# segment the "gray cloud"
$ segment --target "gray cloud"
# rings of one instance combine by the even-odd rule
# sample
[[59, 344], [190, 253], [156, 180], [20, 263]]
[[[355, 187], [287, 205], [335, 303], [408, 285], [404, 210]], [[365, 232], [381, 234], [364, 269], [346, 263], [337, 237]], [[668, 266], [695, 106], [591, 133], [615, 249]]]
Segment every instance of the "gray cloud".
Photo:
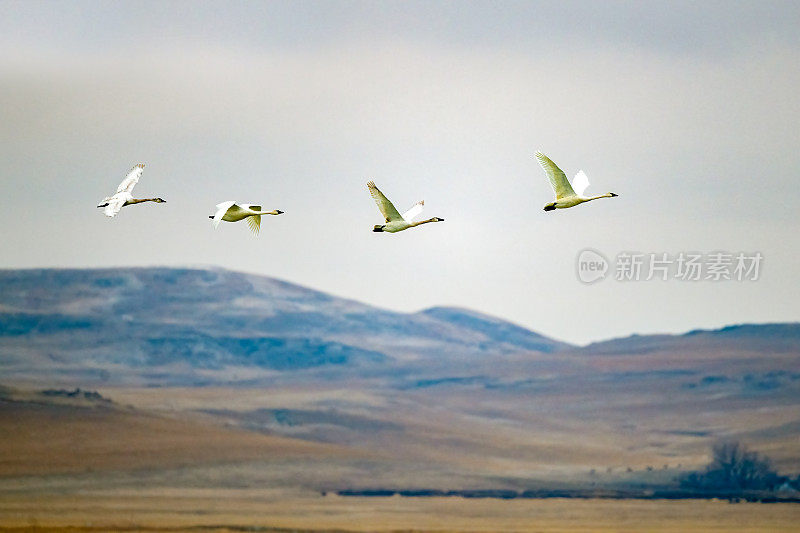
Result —
[[345, 41], [367, 43], [389, 39], [461, 47], [500, 46], [521, 49], [553, 43], [553, 50], [567, 42], [594, 45], [602, 44], [684, 54], [737, 52], [761, 43], [798, 45], [797, 27], [800, 17], [794, 1], [737, 2], [709, 1], [700, 3], [691, 1], [645, 2], [575, 0], [534, 2], [521, 0], [500, 2], [356, 1], [235, 2], [182, 1], [98, 2], [86, 0], [67, 3], [49, 2], [3, 2], [1, 26], [5, 39], [31, 44], [43, 43], [80, 49], [84, 47], [122, 48], [147, 42], [163, 46], [178, 40], [224, 42], [232, 45], [314, 47]]

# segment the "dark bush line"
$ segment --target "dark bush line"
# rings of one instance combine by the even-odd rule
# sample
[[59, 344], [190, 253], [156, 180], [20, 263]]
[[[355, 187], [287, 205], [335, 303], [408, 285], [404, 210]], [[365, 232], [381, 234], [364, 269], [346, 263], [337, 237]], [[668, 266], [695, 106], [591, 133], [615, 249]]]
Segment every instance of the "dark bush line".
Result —
[[449, 497], [511, 499], [550, 499], [555, 498], [578, 499], [600, 499], [673, 500], [687, 499], [702, 500], [722, 499], [732, 502], [744, 501], [766, 503], [800, 503], [800, 496], [780, 497], [771, 492], [732, 493], [715, 493], [684, 490], [659, 490], [644, 492], [606, 490], [602, 491], [576, 490], [528, 490], [522, 491], [485, 489], [463, 490], [411, 489], [395, 490], [391, 489], [376, 488], [372, 489], [347, 489], [336, 491], [339, 496], [350, 497], [389, 497], [397, 495], [404, 497]]
[[106, 399], [99, 393], [95, 391], [88, 391], [77, 388], [73, 390], [57, 389], [48, 389], [40, 391], [43, 396], [58, 397], [78, 398], [82, 397], [90, 400], [106, 402], [110, 403], [110, 400]]
[[776, 472], [768, 458], [735, 441], [720, 441], [712, 445], [712, 460], [703, 471], [691, 472], [678, 481], [678, 486], [663, 486], [646, 490], [624, 489], [541, 489], [520, 491], [501, 489], [439, 490], [431, 489], [405, 489], [399, 490], [382, 488], [341, 490], [336, 493], [342, 496], [384, 497], [397, 495], [405, 497], [452, 497], [509, 499], [522, 498], [539, 499], [556, 498], [645, 499], [649, 500], [678, 499], [723, 499], [732, 502], [744, 501], [768, 503], [800, 503], [800, 476], [793, 480]]

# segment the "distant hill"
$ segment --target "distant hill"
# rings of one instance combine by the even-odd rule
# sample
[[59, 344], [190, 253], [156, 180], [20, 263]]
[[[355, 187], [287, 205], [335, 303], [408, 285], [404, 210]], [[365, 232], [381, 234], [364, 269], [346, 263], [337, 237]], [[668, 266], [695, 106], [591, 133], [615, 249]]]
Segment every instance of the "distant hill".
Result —
[[718, 350], [722, 349], [738, 351], [747, 350], [760, 350], [772, 352], [793, 352], [800, 351], [800, 323], [779, 323], [777, 324], [754, 324], [734, 325], [715, 330], [696, 330], [680, 335], [636, 335], [594, 343], [580, 349], [583, 354], [623, 354], [648, 353], [656, 351], [695, 350]]
[[423, 311], [419, 314], [456, 326], [463, 329], [473, 331], [486, 336], [486, 346], [507, 346], [506, 351], [516, 348], [545, 353], [549, 353], [570, 348], [569, 344], [557, 341], [514, 324], [494, 317], [466, 309], [449, 307], [435, 307]]
[[[678, 335], [634, 335], [577, 348], [508, 322], [467, 309], [437, 307], [414, 313], [393, 312], [266, 277], [213, 269], [163, 268], [122, 268], [95, 270], [0, 270], [0, 402], [17, 383], [56, 391], [45, 396], [48, 409], [40, 412], [38, 396], [22, 406], [6, 401], [4, 428], [18, 428], [22, 410], [33, 428], [60, 420], [74, 429], [90, 405], [96, 417], [110, 412], [122, 425], [144, 420], [126, 413], [128, 404], [147, 414], [151, 409], [193, 423], [197, 420], [268, 435], [336, 445], [383, 457], [353, 478], [393, 487], [450, 489], [477, 488], [526, 489], [532, 479], [573, 479], [592, 484], [665, 483], [688, 466], [707, 465], [710, 442], [735, 438], [768, 455], [782, 473], [796, 473], [800, 467], [797, 440], [800, 435], [800, 324], [739, 325]], [[339, 466], [330, 464], [324, 482], [315, 477], [316, 487], [341, 486]], [[97, 390], [110, 404], [74, 390]], [[153, 428], [162, 432], [169, 423], [158, 417]], [[28, 446], [19, 439], [16, 451]]]
[[463, 359], [480, 359], [530, 351], [553, 352], [571, 347], [503, 320], [469, 311], [440, 308], [409, 314], [384, 310], [275, 279], [215, 269], [159, 268], [0, 270], [0, 360], [6, 375], [33, 376], [49, 373], [105, 381], [136, 373], [140, 382], [175, 384], [231, 379], [231, 369], [255, 369], [254, 376], [289, 370], [340, 367], [378, 368], [404, 361]]

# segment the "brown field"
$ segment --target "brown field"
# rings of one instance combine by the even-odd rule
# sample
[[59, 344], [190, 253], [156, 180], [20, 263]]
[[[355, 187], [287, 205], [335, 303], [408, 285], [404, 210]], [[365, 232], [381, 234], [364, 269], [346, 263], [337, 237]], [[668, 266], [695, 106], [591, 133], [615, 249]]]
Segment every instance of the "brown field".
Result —
[[[100, 389], [111, 402], [44, 397], [40, 393], [6, 389], [0, 404], [0, 530], [29, 531], [466, 531], [599, 532], [800, 531], [800, 504], [731, 504], [719, 501], [593, 500], [574, 499], [346, 498], [330, 494], [338, 488], [367, 487], [452, 489], [535, 488], [545, 471], [561, 482], [581, 487], [610, 480], [667, 481], [680, 472], [675, 464], [702, 464], [708, 440], [691, 435], [667, 434], [663, 428], [695, 427], [697, 420], [714, 427], [736, 428], [760, 437], [768, 451], [796, 465], [796, 403], [776, 401], [757, 407], [742, 402], [706, 403], [706, 412], [691, 413], [691, 400], [674, 399], [671, 412], [659, 413], [654, 396], [642, 404], [611, 397], [605, 419], [596, 421], [584, 415], [597, 407], [565, 396], [531, 396], [528, 403], [509, 408], [509, 398], [498, 392], [448, 390], [408, 391], [399, 399], [374, 390], [316, 386], [305, 388]], [[301, 417], [283, 424], [274, 422], [275, 408]], [[646, 464], [670, 466], [645, 472]], [[633, 474], [624, 473], [623, 465], [634, 465]], [[318, 435], [333, 443], [311, 442]], [[597, 467], [598, 472], [587, 478], [589, 467]], [[635, 422], [638, 431], [624, 429]]]
[[177, 468], [200, 464], [251, 461], [265, 458], [310, 456], [335, 458], [349, 454], [339, 447], [256, 433], [200, 421], [109, 406], [88, 406], [65, 403], [11, 402], [0, 400], [0, 478], [14, 476], [136, 470], [164, 468]]
[[[125, 388], [99, 389], [117, 402], [154, 412], [172, 413], [204, 411], [222, 406], [243, 418], [226, 418], [234, 426], [246, 422], [269, 431], [314, 441], [322, 434], [327, 440], [374, 453], [391, 452], [395, 457], [416, 461], [423, 459], [461, 471], [483, 476], [550, 478], [564, 479], [565, 475], [582, 477], [592, 469], [622, 473], [629, 467], [641, 472], [651, 465], [660, 470], [665, 464], [673, 474], [679, 468], [703, 466], [708, 460], [709, 447], [718, 434], [739, 438], [770, 457], [780, 469], [790, 474], [798, 471], [797, 441], [798, 411], [796, 400], [775, 395], [757, 398], [716, 397], [704, 398], [663, 393], [655, 384], [645, 381], [626, 393], [614, 385], [593, 385], [584, 390], [577, 386], [541, 392], [446, 388], [403, 391], [402, 395], [368, 387], [347, 389], [337, 385], [254, 388]], [[398, 429], [380, 429], [332, 420], [315, 434], [313, 424], [285, 426], [247, 417], [264, 409], [306, 410], [326, 414], [330, 411], [395, 424]]]
[[165, 531], [230, 530], [350, 531], [591, 532], [704, 532], [723, 531], [779, 533], [800, 530], [800, 504], [731, 504], [715, 501], [625, 501], [603, 500], [470, 500], [458, 498], [344, 498], [333, 496], [294, 496], [262, 490], [171, 489], [127, 492], [87, 492], [66, 496], [11, 496], [0, 494], [0, 530], [39, 531], [161, 530]]
[[[446, 310], [398, 315], [269, 279], [230, 273], [176, 269], [128, 269], [116, 271], [2, 271], [4, 321], [0, 347], [0, 530], [149, 531], [487, 531], [586, 532], [800, 531], [800, 504], [731, 504], [719, 501], [560, 499], [369, 498], [336, 496], [341, 490], [436, 491], [465, 494], [649, 495], [678, 489], [689, 472], [706, 468], [714, 442], [732, 439], [769, 458], [779, 474], [795, 479], [800, 472], [800, 328], [796, 324], [747, 326], [677, 336], [645, 334], [574, 348], [547, 341], [557, 352], [526, 351], [539, 340], [509, 324]], [[786, 484], [768, 496], [796, 500], [799, 493]]]

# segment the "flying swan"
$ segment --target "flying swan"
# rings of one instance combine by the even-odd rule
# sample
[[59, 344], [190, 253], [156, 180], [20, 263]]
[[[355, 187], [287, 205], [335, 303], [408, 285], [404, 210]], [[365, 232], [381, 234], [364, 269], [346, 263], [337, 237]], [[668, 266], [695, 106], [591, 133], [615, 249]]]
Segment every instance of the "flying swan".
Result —
[[423, 211], [424, 201], [419, 201], [401, 216], [394, 206], [381, 192], [376, 186], [373, 181], [369, 181], [367, 185], [371, 194], [384, 218], [386, 223], [382, 225], [375, 225], [372, 232], [386, 232], [393, 233], [397, 232], [426, 223], [445, 221], [437, 216], [426, 220], [416, 222], [412, 222], [413, 218], [419, 215]]
[[119, 185], [115, 194], [104, 199], [97, 207], [104, 208], [104, 214], [108, 217], [113, 217], [117, 215], [122, 207], [135, 204], [146, 202], [164, 203], [166, 201], [161, 198], [135, 199], [132, 196], [132, 190], [138, 182], [143, 172], [145, 164], [136, 164]]
[[585, 197], [581, 195], [589, 185], [588, 176], [581, 170], [576, 174], [571, 186], [565, 174], [553, 161], [540, 151], [534, 153], [540, 164], [545, 171], [550, 181], [556, 195], [556, 201], [543, 206], [545, 211], [573, 207], [582, 203], [601, 198], [607, 198], [619, 196], [612, 192], [592, 197]]
[[279, 215], [284, 212], [279, 210], [267, 211], [261, 211], [261, 206], [250, 204], [243, 204], [239, 205], [232, 201], [227, 201], [216, 205], [217, 210], [215, 214], [208, 217], [213, 220], [213, 226], [216, 229], [221, 221], [237, 222], [246, 219], [252, 231], [256, 234], [260, 231], [261, 215]]

